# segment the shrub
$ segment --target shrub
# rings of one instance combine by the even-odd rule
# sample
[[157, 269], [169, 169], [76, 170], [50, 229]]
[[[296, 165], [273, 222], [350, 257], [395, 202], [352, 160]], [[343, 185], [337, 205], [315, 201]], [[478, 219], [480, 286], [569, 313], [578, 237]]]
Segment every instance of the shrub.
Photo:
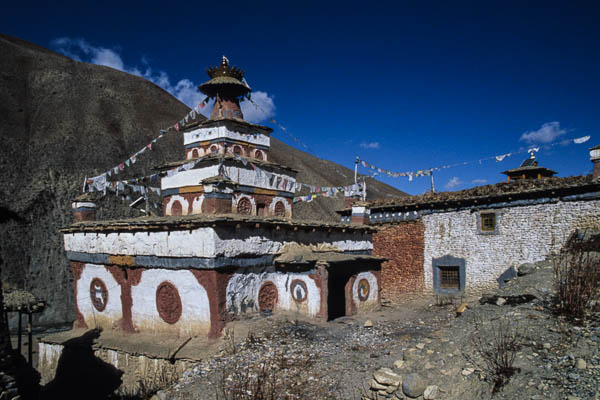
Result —
[[553, 257], [554, 281], [554, 286], [556, 294], [555, 309], [558, 313], [565, 316], [572, 321], [583, 320], [591, 309], [593, 304], [598, 301], [600, 293], [600, 259], [598, 255], [600, 247], [590, 246], [590, 241], [584, 241], [582, 236], [575, 234], [570, 238], [562, 252]]
[[520, 326], [501, 319], [498, 322], [490, 324], [489, 328], [484, 328], [482, 323], [475, 324], [475, 329], [471, 338], [474, 348], [474, 354], [465, 354], [466, 359], [483, 372], [487, 381], [493, 385], [493, 393], [498, 392], [502, 387], [508, 383], [510, 379], [519, 369], [514, 367], [514, 362], [517, 354], [522, 347], [524, 335]]

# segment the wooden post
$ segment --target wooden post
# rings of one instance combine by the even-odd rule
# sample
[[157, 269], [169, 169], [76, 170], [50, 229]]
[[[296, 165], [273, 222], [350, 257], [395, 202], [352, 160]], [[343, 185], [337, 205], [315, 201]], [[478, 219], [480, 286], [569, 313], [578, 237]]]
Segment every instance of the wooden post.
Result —
[[29, 310], [28, 315], [28, 342], [29, 340], [28, 347], [28, 361], [30, 366], [32, 366], [32, 345], [33, 347], [32, 340], [32, 314], [31, 310]]
[[18, 345], [17, 343], [18, 354], [21, 354], [22, 342], [22, 323], [21, 312], [19, 309], [18, 314]]

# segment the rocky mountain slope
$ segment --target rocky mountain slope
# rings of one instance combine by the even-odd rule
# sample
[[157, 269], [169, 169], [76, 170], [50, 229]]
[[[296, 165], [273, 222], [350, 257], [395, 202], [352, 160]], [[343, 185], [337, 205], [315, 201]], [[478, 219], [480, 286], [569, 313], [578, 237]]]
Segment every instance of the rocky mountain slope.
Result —
[[[78, 62], [26, 41], [0, 34], [0, 132], [2, 140], [0, 155], [2, 170], [0, 177], [0, 256], [4, 262], [2, 281], [5, 288], [23, 288], [48, 301], [49, 306], [39, 319], [45, 324], [69, 322], [73, 317], [72, 275], [64, 254], [61, 236], [56, 229], [71, 223], [70, 201], [80, 193], [84, 177], [100, 173], [124, 160], [156, 137], [160, 129], [172, 125], [189, 111], [188, 107], [151, 82], [110, 68]], [[352, 171], [336, 164], [310, 156], [273, 139], [272, 158], [277, 162], [300, 169], [298, 180], [319, 185], [347, 185], [353, 181]], [[153, 166], [183, 158], [181, 135], [167, 135], [149, 152], [140, 157], [131, 173], [149, 172]], [[335, 215], [334, 210], [344, 206], [341, 199], [321, 199], [299, 206], [297, 216], [331, 220]], [[101, 200], [99, 218], [113, 218], [121, 216], [138, 216], [139, 212], [122, 206], [122, 202], [112, 195]], [[399, 196], [403, 193], [385, 184], [373, 181], [368, 188], [377, 197]]]

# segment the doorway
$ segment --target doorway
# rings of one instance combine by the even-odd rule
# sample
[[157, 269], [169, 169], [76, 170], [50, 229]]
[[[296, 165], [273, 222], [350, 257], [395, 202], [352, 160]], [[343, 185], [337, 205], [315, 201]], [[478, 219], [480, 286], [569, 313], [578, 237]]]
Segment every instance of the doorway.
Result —
[[346, 316], [346, 305], [347, 301], [346, 296], [346, 286], [352, 274], [347, 272], [339, 272], [329, 268], [328, 285], [328, 296], [327, 300], [328, 312], [328, 316], [327, 320], [329, 321]]

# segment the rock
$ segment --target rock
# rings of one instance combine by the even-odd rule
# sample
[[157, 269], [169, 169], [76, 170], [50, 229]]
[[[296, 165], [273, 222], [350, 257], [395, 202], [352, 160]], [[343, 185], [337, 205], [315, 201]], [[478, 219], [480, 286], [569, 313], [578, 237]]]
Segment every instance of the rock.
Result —
[[374, 379], [380, 384], [387, 386], [399, 386], [402, 382], [402, 377], [394, 372], [388, 368], [381, 368], [374, 373]]
[[580, 397], [569, 395], [567, 396], [567, 400], [581, 400]]
[[404, 360], [399, 359], [401, 360], [396, 360], [393, 365], [395, 368], [400, 369], [402, 368], [404, 364]]
[[546, 342], [546, 343], [543, 344], [543, 348], [547, 350], [551, 349], [551, 344]]
[[496, 305], [501, 306], [505, 304], [506, 303], [506, 299], [502, 297], [498, 297], [498, 299], [496, 301]]
[[461, 373], [464, 376], [468, 376], [472, 374], [475, 371], [474, 368], [464, 368]]
[[420, 350], [424, 349], [425, 345], [424, 343], [417, 343], [415, 347]]
[[457, 309], [456, 312], [459, 314], [463, 313], [467, 308], [467, 304], [466, 303], [462, 303]]
[[363, 326], [366, 328], [370, 328], [373, 327], [373, 322], [371, 320], [367, 320], [367, 322], [366, 320]]
[[370, 388], [373, 390], [384, 390], [388, 389], [389, 386], [383, 385], [379, 383], [374, 379], [372, 379], [370, 383]]
[[579, 358], [576, 363], [576, 365], [577, 369], [581, 370], [585, 370], [587, 368], [587, 364], [585, 360], [581, 358]]
[[526, 263], [521, 265], [518, 267], [518, 276], [524, 276], [532, 273], [535, 269], [535, 265], [530, 263]]
[[404, 378], [402, 384], [402, 388], [405, 395], [412, 398], [416, 398], [420, 396], [424, 393], [425, 387], [425, 383], [423, 379], [419, 374], [415, 373], [411, 373]]
[[426, 387], [423, 394], [424, 400], [434, 400], [437, 398], [439, 389], [438, 386], [432, 385]]

